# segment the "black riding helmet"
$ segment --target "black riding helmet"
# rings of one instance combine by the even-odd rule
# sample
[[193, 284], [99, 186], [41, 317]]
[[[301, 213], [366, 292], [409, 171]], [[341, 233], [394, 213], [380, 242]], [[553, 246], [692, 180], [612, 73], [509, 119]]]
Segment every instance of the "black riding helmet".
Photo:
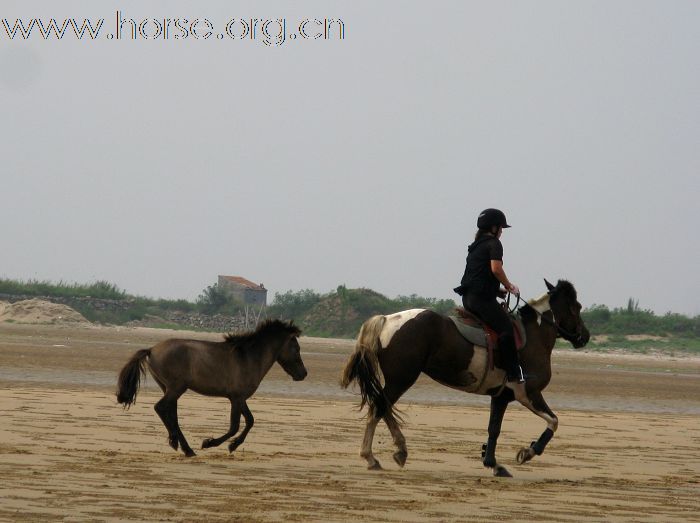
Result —
[[489, 229], [493, 226], [500, 226], [504, 228], [512, 227], [507, 224], [505, 214], [501, 210], [493, 208], [488, 208], [481, 212], [477, 221], [477, 227], [480, 229]]

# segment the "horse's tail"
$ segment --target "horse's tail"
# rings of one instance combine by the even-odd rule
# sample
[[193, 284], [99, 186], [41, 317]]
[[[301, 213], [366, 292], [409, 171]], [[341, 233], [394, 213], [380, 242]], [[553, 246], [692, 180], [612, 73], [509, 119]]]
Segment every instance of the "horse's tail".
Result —
[[138, 350], [120, 371], [118, 378], [117, 390], [116, 394], [118, 403], [123, 404], [124, 408], [128, 408], [135, 403], [136, 397], [140, 386], [142, 374], [144, 373], [145, 360], [150, 354], [151, 348]]
[[399, 414], [387, 398], [381, 383], [379, 363], [377, 353], [381, 347], [379, 337], [385, 322], [385, 316], [376, 315], [365, 322], [361, 327], [356, 344], [355, 351], [348, 361], [341, 378], [341, 386], [346, 389], [351, 383], [356, 382], [360, 385], [361, 401], [360, 410], [367, 404], [370, 417], [393, 419], [396, 423], [400, 423], [401, 419]]

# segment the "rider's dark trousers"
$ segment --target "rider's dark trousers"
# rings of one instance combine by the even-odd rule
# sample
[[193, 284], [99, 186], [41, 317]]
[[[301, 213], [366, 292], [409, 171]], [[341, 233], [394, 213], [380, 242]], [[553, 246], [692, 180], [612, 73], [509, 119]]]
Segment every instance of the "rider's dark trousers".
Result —
[[516, 379], [519, 375], [518, 359], [513, 330], [513, 327], [508, 314], [499, 304], [495, 298], [491, 299], [480, 295], [476, 293], [467, 293], [462, 299], [464, 308], [475, 314], [492, 329], [497, 333], [499, 350], [503, 358], [504, 365], [509, 379]]

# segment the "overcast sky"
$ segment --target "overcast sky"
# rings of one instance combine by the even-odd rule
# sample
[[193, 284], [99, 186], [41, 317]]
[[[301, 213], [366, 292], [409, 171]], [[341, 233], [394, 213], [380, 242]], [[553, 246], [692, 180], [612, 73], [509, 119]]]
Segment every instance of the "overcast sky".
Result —
[[[39, 2], [2, 0], [0, 18], [13, 25], [16, 18], [105, 18], [98, 40], [28, 38], [10, 40], [0, 26], [0, 221], [3, 238], [0, 277], [88, 282], [103, 278], [139, 295], [193, 299], [220, 274], [240, 275], [265, 285], [272, 293], [309, 288], [325, 293], [340, 285], [371, 288], [387, 295], [412, 294], [450, 299], [460, 279], [478, 213], [487, 206], [503, 208], [513, 226], [503, 234], [505, 271], [528, 298], [544, 292], [543, 279], [570, 278], [584, 305], [622, 306], [630, 296], [654, 311], [700, 314], [699, 242], [700, 175], [700, 1], [598, 1], [276, 2]], [[231, 18], [282, 19], [292, 34], [303, 19], [342, 19], [345, 39], [287, 40], [279, 46], [265, 46], [261, 35], [255, 40], [216, 39]], [[127, 18], [206, 18], [215, 27], [211, 39], [112, 40], [117, 9]], [[231, 33], [240, 37], [245, 26], [237, 23]], [[144, 28], [152, 35], [158, 27], [152, 22]]]

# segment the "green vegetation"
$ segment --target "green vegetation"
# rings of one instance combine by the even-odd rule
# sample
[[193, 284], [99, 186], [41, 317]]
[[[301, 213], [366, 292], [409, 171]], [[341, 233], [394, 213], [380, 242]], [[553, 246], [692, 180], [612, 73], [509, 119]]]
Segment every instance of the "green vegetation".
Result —
[[[644, 354], [657, 352], [672, 355], [685, 353], [688, 354], [700, 355], [700, 339], [696, 338], [680, 337], [652, 337], [639, 339], [634, 337], [622, 336], [611, 336], [606, 339], [605, 337], [590, 342], [586, 347], [587, 350], [607, 351], [612, 350], [623, 350], [627, 352], [641, 353]], [[572, 348], [569, 344], [558, 340], [558, 347], [565, 348]]]
[[275, 294], [274, 301], [268, 309], [268, 316], [292, 319], [301, 327], [306, 335], [324, 337], [336, 337], [355, 338], [363, 321], [376, 314], [386, 314], [413, 308], [428, 308], [444, 314], [450, 312], [456, 305], [454, 301], [420, 297], [416, 295], [402, 296], [392, 299], [369, 289], [349, 289], [344, 285], [340, 285], [335, 291], [322, 295], [308, 289], [296, 292], [288, 291], [283, 294]]
[[693, 318], [669, 312], [662, 316], [657, 316], [650, 310], [639, 308], [638, 302], [631, 298], [627, 302], [627, 307], [611, 309], [603, 305], [594, 305], [582, 312], [582, 318], [593, 335], [643, 335], [685, 337], [700, 337], [700, 315]]
[[[0, 294], [61, 298], [90, 321], [96, 323], [122, 325], [131, 321], [144, 319], [147, 315], [158, 316], [162, 315], [164, 311], [172, 311], [195, 312], [202, 309], [197, 304], [181, 299], [176, 300], [154, 299], [130, 295], [113, 284], [105, 281], [98, 281], [91, 284], [85, 284], [31, 280], [24, 281], [20, 280], [0, 279]], [[99, 309], [92, 306], [85, 298], [117, 301], [122, 307], [113, 309]]]
[[[196, 301], [155, 299], [130, 295], [113, 284], [105, 281], [84, 284], [31, 280], [25, 281], [0, 279], [0, 294], [57, 297], [75, 309], [90, 321], [96, 323], [122, 325], [131, 321], [147, 320], [150, 326], [169, 328], [193, 328], [162, 318], [174, 311], [189, 313], [235, 315], [243, 312], [244, 306], [234, 300], [215, 284], [205, 288]], [[365, 320], [376, 314], [386, 314], [413, 308], [427, 308], [448, 315], [456, 305], [453, 300], [443, 300], [412, 295], [389, 298], [370, 289], [350, 289], [341, 284], [332, 292], [321, 294], [309, 289], [276, 293], [266, 312], [267, 316], [294, 320], [308, 336], [354, 338]], [[639, 308], [638, 301], [630, 298], [625, 307], [611, 309], [604, 305], [594, 305], [583, 311], [582, 316], [593, 337], [587, 348], [595, 350], [621, 349], [625, 351], [700, 354], [700, 316], [689, 317], [671, 312], [657, 316], [653, 311]], [[87, 297], [117, 302], [115, 307], [99, 307]], [[571, 345], [560, 340], [558, 346], [563, 348]]]
[[203, 290], [199, 297], [195, 306], [196, 310], [204, 314], [223, 314], [234, 315], [239, 313], [245, 309], [244, 305], [238, 302], [220, 288], [217, 283]]
[[97, 281], [91, 284], [80, 284], [74, 283], [70, 284], [65, 282], [53, 283], [48, 281], [30, 280], [24, 281], [20, 280], [0, 279], [0, 293], [14, 295], [44, 296], [65, 297], [90, 297], [104, 299], [114, 299], [118, 300], [126, 298], [126, 294], [115, 285], [105, 281]]

